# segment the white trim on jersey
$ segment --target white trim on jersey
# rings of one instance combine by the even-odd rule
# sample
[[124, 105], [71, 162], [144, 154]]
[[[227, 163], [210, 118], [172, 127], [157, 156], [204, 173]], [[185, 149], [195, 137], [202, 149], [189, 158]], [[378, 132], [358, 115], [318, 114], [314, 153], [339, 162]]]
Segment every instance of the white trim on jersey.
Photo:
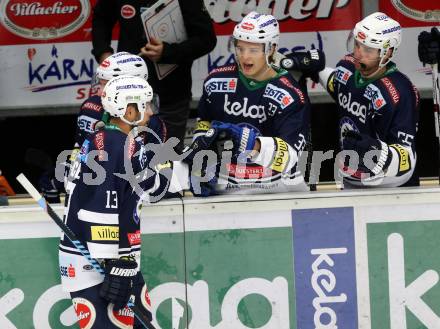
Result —
[[119, 224], [118, 215], [119, 214], [109, 214], [90, 211], [82, 209], [78, 211], [78, 219], [85, 222], [102, 224], [111, 225], [115, 225]]
[[87, 247], [89, 251], [92, 258], [103, 258], [118, 259], [119, 257], [119, 245], [118, 243], [114, 244], [103, 244], [99, 243], [87, 242]]
[[319, 83], [323, 86], [325, 90], [327, 90], [327, 86], [328, 80], [331, 75], [335, 70], [334, 68], [329, 67], [325, 67], [324, 70], [320, 71], [318, 75], [319, 75]]

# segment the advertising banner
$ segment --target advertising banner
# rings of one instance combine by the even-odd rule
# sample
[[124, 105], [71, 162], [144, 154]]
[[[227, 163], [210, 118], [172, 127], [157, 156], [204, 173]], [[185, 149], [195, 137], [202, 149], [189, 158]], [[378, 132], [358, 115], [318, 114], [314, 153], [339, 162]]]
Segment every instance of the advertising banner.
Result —
[[[52, 107], [54, 112], [60, 106], [79, 106], [91, 93], [90, 82], [97, 65], [91, 53], [91, 12], [96, 0], [25, 1], [5, 0], [0, 3], [0, 63], [2, 70], [0, 77], [0, 109], [18, 111], [22, 108], [45, 107]], [[254, 10], [264, 13], [272, 13], [280, 22], [281, 35], [280, 46], [280, 53], [318, 48], [325, 52], [328, 66], [335, 67], [337, 62], [347, 52], [346, 39], [354, 24], [361, 19], [361, 1], [347, 0], [321, 0], [313, 1], [299, 0], [270, 2], [262, 0], [251, 2], [223, 0], [213, 1], [205, 0], [205, 5], [212, 17], [218, 40], [216, 48], [209, 54], [195, 61], [192, 71], [193, 81], [192, 90], [195, 101], [201, 97], [203, 82], [209, 71], [219, 66], [232, 63], [235, 57], [227, 45], [234, 26], [247, 13]], [[404, 29], [402, 43], [395, 58], [398, 67], [421, 90], [431, 90], [430, 68], [422, 66], [417, 59], [417, 36], [422, 31], [439, 24], [439, 4], [434, 1], [396, 0], [379, 1], [379, 9], [401, 22]], [[311, 96], [326, 94], [322, 87], [310, 82], [309, 91]], [[112, 46], [116, 48], [117, 28], [115, 29]]]
[[295, 267], [295, 279], [297, 314], [297, 328], [307, 329], [324, 328], [337, 328], [358, 329], [358, 325], [356, 285], [356, 274], [353, 208], [334, 208], [330, 209], [292, 210], [292, 219]]
[[370, 207], [357, 207], [356, 212], [355, 225], [356, 247], [356, 257], [358, 285], [359, 328], [399, 329], [438, 328], [440, 321], [440, 260], [437, 256], [440, 250], [438, 239], [440, 232], [440, 206], [431, 204], [421, 204], [416, 207], [409, 205]]
[[[328, 197], [304, 200], [313, 208], [291, 210], [300, 199], [272, 200], [263, 207], [255, 202], [255, 211], [245, 211], [243, 205], [251, 202], [228, 202], [207, 204], [190, 202], [186, 205], [185, 221], [165, 206], [161, 209], [149, 207], [150, 217], [142, 215], [142, 251], [141, 268], [150, 290], [155, 324], [158, 329], [323, 329], [327, 328], [368, 329], [437, 329], [440, 322], [440, 266], [438, 237], [440, 233], [440, 205], [436, 203], [421, 203], [424, 196], [412, 193], [412, 202], [396, 199], [394, 204], [387, 203], [387, 197]], [[44, 221], [19, 216], [31, 216], [23, 211], [19, 211], [12, 216], [16, 222], [0, 223], [0, 302], [0, 328], [17, 329], [32, 327], [38, 329], [77, 328], [75, 314], [68, 295], [61, 290], [60, 277], [67, 270], [58, 264], [58, 241], [56, 224], [46, 221], [53, 229], [40, 230]], [[331, 202], [332, 208], [316, 208]], [[341, 207], [336, 204], [357, 204]]]
[[[90, 81], [97, 65], [91, 53], [91, 13], [95, 0], [85, 0], [33, 1], [4, 0], [0, 5], [0, 62], [3, 72], [0, 76], [0, 108], [19, 110], [20, 108], [69, 106], [80, 105], [90, 94]], [[193, 97], [196, 101], [201, 95], [203, 81], [210, 70], [233, 61], [233, 55], [228, 48], [228, 41], [234, 26], [247, 13], [254, 10], [264, 13], [271, 13], [280, 21], [281, 35], [281, 52], [318, 48], [325, 51], [330, 65], [334, 65], [345, 53], [345, 42], [348, 32], [361, 16], [361, 2], [352, 0], [323, 0], [311, 1], [301, 0], [268, 2], [260, 1], [251, 2], [223, 0], [213, 2], [205, 0], [205, 5], [213, 19], [218, 41], [217, 46], [212, 53], [197, 60], [193, 66]], [[322, 88], [310, 85], [312, 93], [323, 92]], [[117, 48], [115, 39], [112, 47]]]
[[403, 0], [380, 0], [379, 3], [379, 10], [387, 14], [394, 19], [398, 21], [404, 27], [414, 27], [433, 26], [440, 25], [440, 3], [437, 1], [404, 0]]

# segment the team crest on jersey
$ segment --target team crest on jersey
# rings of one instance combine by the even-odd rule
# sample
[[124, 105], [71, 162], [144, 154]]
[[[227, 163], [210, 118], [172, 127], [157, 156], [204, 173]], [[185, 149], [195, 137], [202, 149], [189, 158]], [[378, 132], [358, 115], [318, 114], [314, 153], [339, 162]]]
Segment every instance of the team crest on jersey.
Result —
[[347, 82], [352, 74], [353, 73], [349, 70], [341, 66], [338, 66], [335, 75], [335, 79], [339, 82], [345, 85], [347, 84]]
[[280, 105], [280, 106], [283, 110], [285, 108], [294, 102], [294, 100], [292, 96], [285, 90], [281, 88], [279, 88], [272, 84], [268, 84], [262, 97], [266, 97], [273, 100]]
[[386, 103], [386, 102], [379, 89], [375, 85], [371, 84], [369, 84], [366, 88], [364, 93], [364, 97], [371, 101], [375, 110], [378, 110], [383, 107]]
[[214, 92], [215, 93], [231, 93], [235, 92], [237, 85], [237, 78], [213, 78], [208, 80], [205, 84], [205, 89], [208, 95], [209, 95]]
[[340, 133], [340, 142], [342, 147], [342, 142], [344, 134], [348, 131], [353, 130], [351, 131], [359, 132], [359, 130], [357, 126], [353, 120], [351, 118], [347, 117], [343, 117], [340, 121], [339, 129]]

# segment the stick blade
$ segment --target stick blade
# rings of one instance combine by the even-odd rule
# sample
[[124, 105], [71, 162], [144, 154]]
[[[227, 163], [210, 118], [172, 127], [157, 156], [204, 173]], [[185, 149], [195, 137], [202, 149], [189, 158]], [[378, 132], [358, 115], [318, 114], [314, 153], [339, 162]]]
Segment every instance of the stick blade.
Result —
[[46, 209], [46, 204], [45, 200], [40, 194], [38, 191], [23, 173], [20, 173], [16, 178], [17, 180], [25, 189], [31, 196], [35, 201], [39, 203], [42, 208]]

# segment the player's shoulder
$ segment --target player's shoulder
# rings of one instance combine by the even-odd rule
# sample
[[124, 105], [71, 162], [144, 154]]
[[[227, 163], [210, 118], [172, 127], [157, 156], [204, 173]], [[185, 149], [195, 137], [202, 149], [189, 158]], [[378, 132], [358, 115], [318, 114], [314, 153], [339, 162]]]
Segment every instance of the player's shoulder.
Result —
[[298, 83], [291, 75], [287, 73], [288, 74], [280, 74], [275, 78], [270, 81], [266, 86], [264, 95], [277, 101], [283, 103], [283, 105], [289, 105], [294, 102], [304, 104], [308, 101], [304, 93], [301, 89]]
[[351, 54], [347, 54], [343, 57], [342, 57], [338, 63], [338, 64], [346, 66], [354, 66], [355, 60], [354, 55], [350, 53]]
[[210, 71], [208, 75], [207, 79], [218, 77], [227, 77], [234, 76], [238, 74], [238, 68], [236, 64], [231, 64], [233, 65], [226, 65], [215, 68]]
[[374, 85], [381, 90], [385, 99], [395, 106], [399, 105], [401, 102], [405, 102], [406, 99], [410, 99], [415, 98], [416, 103], [420, 102], [419, 101], [419, 95], [418, 91], [407, 76], [401, 72], [396, 70], [374, 82]]
[[337, 68], [341, 67], [352, 72], [356, 71], [355, 70], [355, 68], [354, 64], [355, 60], [353, 56], [353, 54], [347, 54], [341, 59], [340, 59], [336, 66]]
[[80, 107], [80, 111], [85, 111], [90, 112], [101, 113], [102, 115], [103, 109], [100, 96], [96, 95], [94, 95], [90, 97], [83, 102]]
[[222, 66], [212, 70], [204, 82], [204, 88], [208, 95], [211, 95], [211, 93], [216, 93], [235, 92], [238, 83], [239, 77], [237, 66], [235, 65]]
[[91, 134], [88, 140], [89, 140], [90, 144], [89, 148], [96, 150], [105, 150], [110, 151], [118, 149], [123, 148], [125, 143], [125, 139], [127, 138], [127, 135], [118, 129], [111, 126], [106, 126]]

